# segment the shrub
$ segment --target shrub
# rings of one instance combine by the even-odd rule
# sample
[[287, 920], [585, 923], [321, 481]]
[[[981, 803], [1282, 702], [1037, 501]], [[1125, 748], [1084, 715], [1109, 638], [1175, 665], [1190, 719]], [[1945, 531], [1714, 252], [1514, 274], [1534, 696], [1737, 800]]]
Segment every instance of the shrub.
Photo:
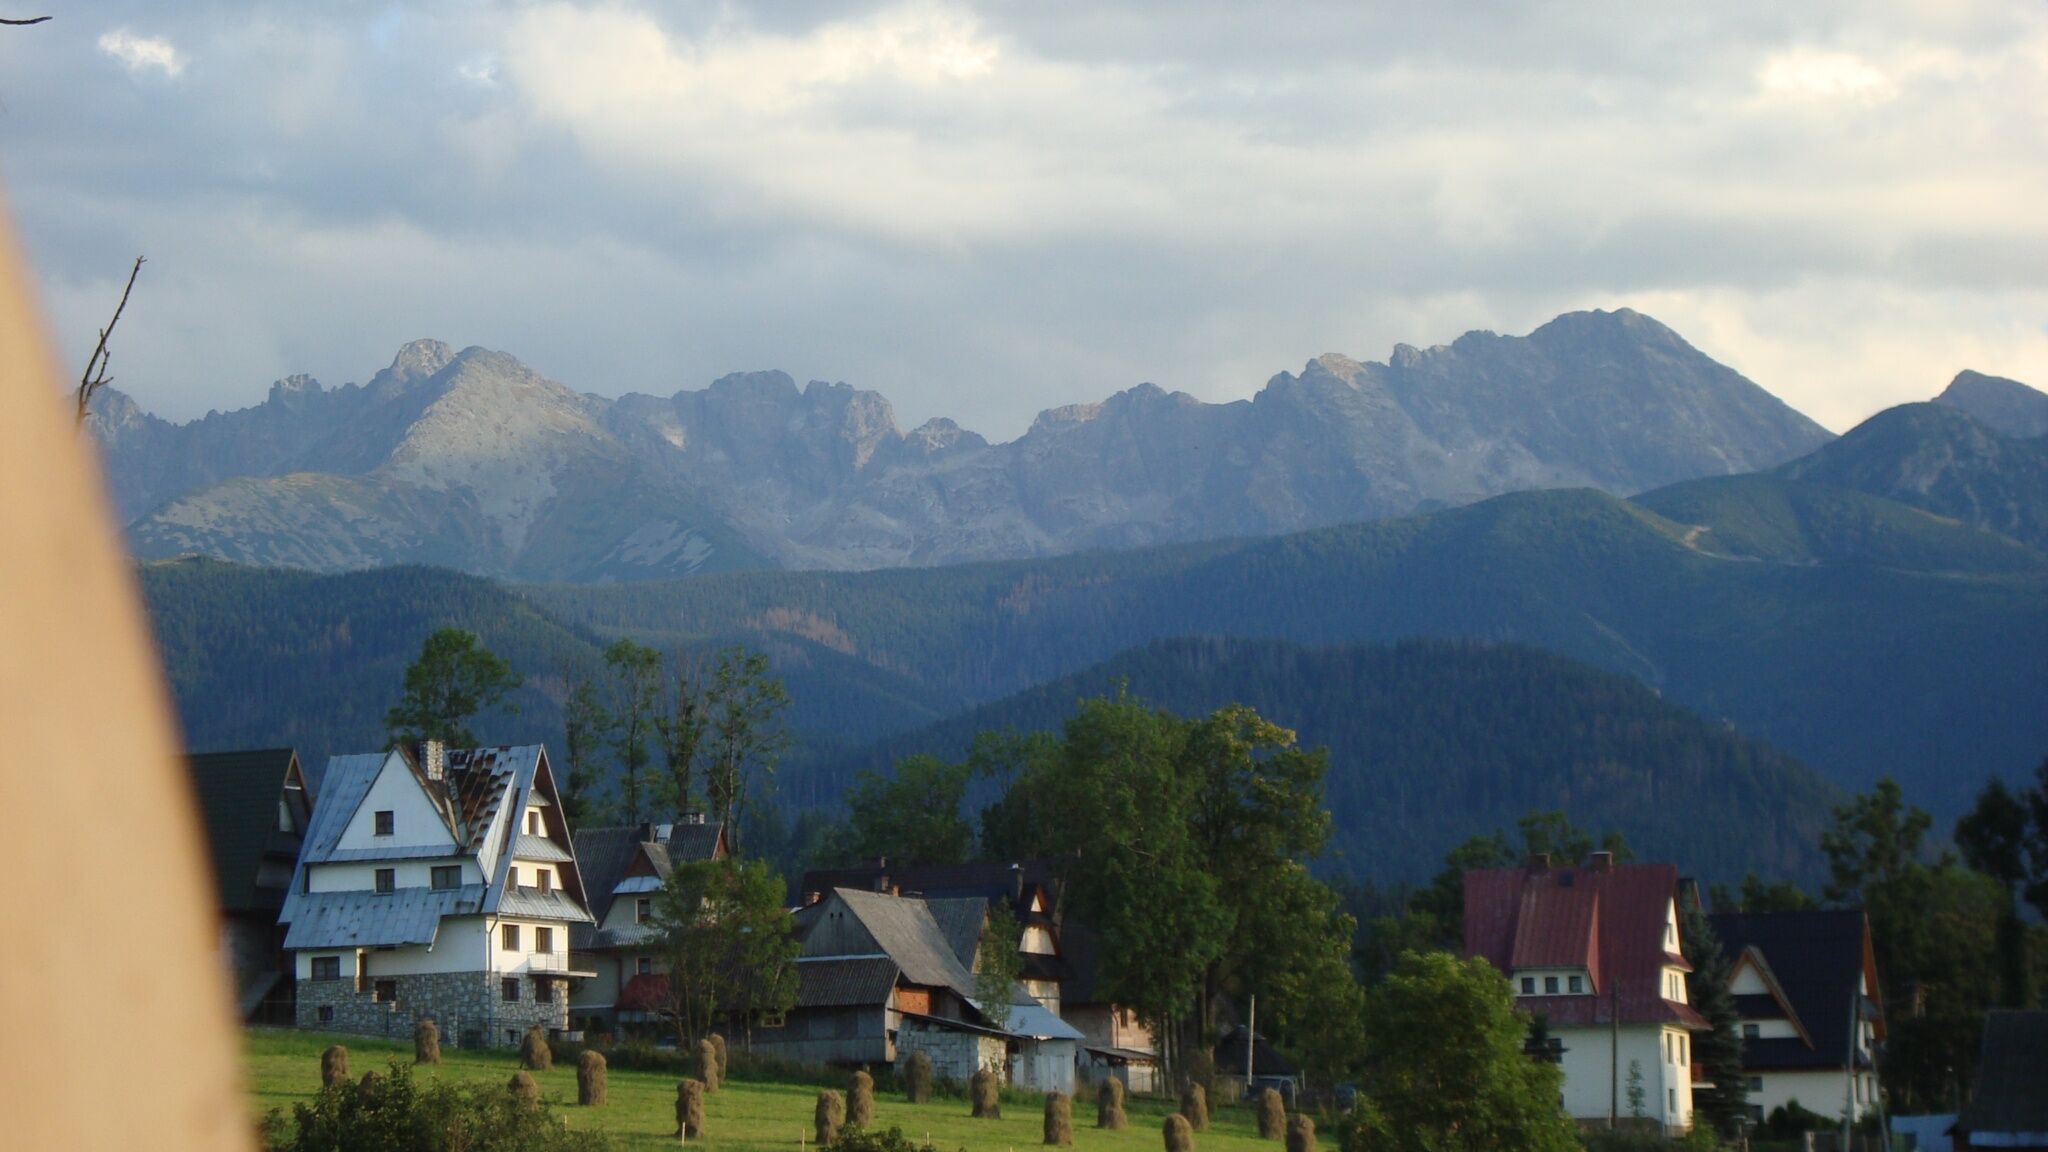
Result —
[[815, 1141], [821, 1146], [830, 1144], [837, 1136], [845, 1118], [844, 1105], [838, 1092], [826, 1088], [818, 1093], [814, 1114]]
[[847, 1096], [847, 1124], [863, 1128], [872, 1127], [874, 1122], [874, 1089], [872, 1076], [864, 1070], [855, 1070], [849, 1078]]
[[537, 1023], [528, 1029], [520, 1045], [520, 1064], [522, 1069], [533, 1071], [550, 1071], [553, 1063], [552, 1052], [544, 1030]]
[[914, 1144], [896, 1125], [880, 1131], [849, 1126], [828, 1145], [821, 1146], [818, 1152], [937, 1152], [931, 1144]]
[[1122, 1082], [1113, 1076], [1106, 1076], [1097, 1088], [1097, 1125], [1098, 1129], [1119, 1130], [1128, 1127], [1124, 1106], [1125, 1088]]
[[334, 1045], [323, 1051], [321, 1058], [322, 1087], [331, 1087], [349, 1082], [348, 1052], [345, 1046]]
[[913, 1104], [927, 1103], [932, 1096], [933, 1067], [928, 1055], [921, 1050], [912, 1052], [906, 1061], [903, 1077], [906, 1099]]
[[531, 1073], [522, 1069], [514, 1073], [507, 1084], [507, 1090], [514, 1099], [529, 1105], [538, 1105], [540, 1098], [539, 1086]]
[[1186, 1117], [1178, 1113], [1167, 1115], [1164, 1121], [1162, 1131], [1165, 1152], [1193, 1152], [1193, 1130]]
[[1066, 1094], [1055, 1091], [1047, 1094], [1045, 1099], [1043, 1123], [1043, 1144], [1053, 1146], [1071, 1146], [1073, 1142], [1073, 1130], [1070, 1099]]
[[677, 1137], [695, 1139], [702, 1136], [704, 1125], [704, 1085], [695, 1079], [686, 1079], [678, 1082], [675, 1109], [677, 1125]]
[[698, 1065], [701, 1079], [707, 1094], [715, 1094], [721, 1086], [723, 1068], [716, 1045], [708, 1037], [699, 1041], [698, 1048]]
[[1288, 1119], [1286, 1125], [1285, 1145], [1287, 1152], [1316, 1152], [1317, 1146], [1314, 1119], [1306, 1114], [1297, 1113]]
[[720, 1033], [711, 1033], [707, 1038], [714, 1048], [719, 1079], [722, 1083], [729, 1078], [728, 1051], [726, 1038]]
[[973, 1117], [983, 1119], [999, 1119], [1001, 1114], [1000, 1105], [1001, 1084], [991, 1069], [981, 1068], [973, 1074], [969, 1086]]
[[1276, 1089], [1268, 1087], [1259, 1094], [1256, 1108], [1257, 1130], [1262, 1140], [1282, 1140], [1286, 1133], [1286, 1114], [1280, 1094]]
[[437, 1065], [441, 1063], [439, 1031], [436, 1023], [429, 1019], [421, 1019], [414, 1029], [415, 1065]]
[[584, 1106], [602, 1106], [607, 1103], [608, 1091], [608, 1073], [606, 1058], [598, 1051], [585, 1049], [579, 1056], [577, 1062], [578, 1103]]
[[1203, 1085], [1191, 1079], [1183, 1089], [1180, 1100], [1179, 1114], [1186, 1119], [1192, 1131], [1205, 1131], [1208, 1126], [1207, 1094]]
[[294, 1105], [290, 1120], [274, 1110], [264, 1123], [265, 1146], [275, 1152], [345, 1152], [356, 1149], [385, 1149], [432, 1152], [464, 1148], [501, 1150], [505, 1152], [600, 1152], [611, 1145], [599, 1132], [572, 1132], [542, 1104], [530, 1104], [486, 1085], [415, 1082], [411, 1066], [394, 1062], [370, 1093], [346, 1082], [322, 1089], [311, 1101]]

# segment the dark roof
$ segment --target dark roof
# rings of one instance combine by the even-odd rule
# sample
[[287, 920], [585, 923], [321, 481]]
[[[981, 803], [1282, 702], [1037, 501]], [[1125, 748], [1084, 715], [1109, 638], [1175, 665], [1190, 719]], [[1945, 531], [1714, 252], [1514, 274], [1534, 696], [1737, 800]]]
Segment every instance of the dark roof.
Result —
[[1986, 1016], [1974, 1096], [1958, 1117], [1955, 1127], [1958, 1136], [1992, 1132], [2024, 1137], [2009, 1146], [2037, 1147], [2048, 1143], [2048, 1011], [1993, 1010]]
[[895, 962], [887, 957], [872, 958], [836, 958], [801, 961], [796, 965], [800, 982], [796, 1008], [881, 1006], [886, 1004], [895, 986], [899, 970]]
[[[1775, 1068], [1818, 1067], [1842, 1068], [1849, 1052], [1853, 1002], [1869, 961], [1867, 919], [1861, 910], [1809, 910], [1788, 912], [1715, 914], [1709, 919], [1725, 955], [1733, 962], [1753, 948], [1767, 967], [1767, 977], [1781, 990], [1809, 1043], [1794, 1038], [1780, 1042], [1752, 1041], [1745, 1044], [1744, 1067]], [[1744, 1019], [1781, 1019], [1785, 1014], [1770, 996], [1738, 996], [1737, 1007]], [[1862, 1010], [1881, 1019], [1875, 984]]]
[[972, 972], [978, 952], [980, 937], [987, 915], [987, 903], [978, 897], [948, 898], [926, 897], [925, 902], [940, 930], [963, 967]]
[[878, 947], [901, 968], [904, 978], [917, 985], [948, 988], [963, 997], [972, 998], [975, 990], [974, 980], [939, 927], [924, 900], [851, 889], [836, 889], [833, 894], [860, 922]]
[[[1218, 1071], [1239, 1076], [1245, 1075], [1248, 1031], [1241, 1026], [1235, 1026], [1220, 1039], [1215, 1050], [1215, 1064]], [[1258, 1035], [1252, 1047], [1253, 1061], [1252, 1072], [1255, 1077], [1291, 1077], [1299, 1075], [1299, 1068], [1276, 1050], [1264, 1035]]]
[[[675, 860], [713, 859], [722, 825], [714, 823], [682, 823], [670, 825], [641, 824], [583, 828], [574, 833], [574, 849], [594, 920], [601, 924], [609, 913], [614, 897], [613, 888], [624, 878], [650, 835], [656, 837], [649, 856], [659, 875], [665, 875]], [[572, 927], [570, 947], [580, 950], [608, 946], [592, 926]]]
[[1464, 876], [1466, 955], [1483, 957], [1505, 975], [1524, 967], [1586, 967], [1591, 981], [1592, 994], [1521, 998], [1518, 1003], [1530, 1012], [1544, 1014], [1554, 1025], [1581, 1026], [1610, 1023], [1617, 1006], [1623, 1023], [1677, 1022], [1695, 1028], [1706, 1026], [1694, 1008], [1665, 998], [1663, 968], [1686, 966], [1664, 949], [1667, 912], [1674, 906], [1680, 884], [1675, 866], [1660, 864], [1622, 864], [1602, 868], [1537, 866], [1469, 871]]
[[[806, 872], [800, 890], [805, 893], [827, 893], [839, 887], [872, 891], [893, 886], [902, 894], [942, 898], [977, 897], [990, 902], [1006, 900], [1020, 923], [1026, 922], [1029, 898], [1035, 890], [1045, 890], [1047, 905], [1055, 905], [1058, 879], [1052, 864], [1044, 859], [1018, 862], [980, 862], [951, 865], [891, 865], [883, 862], [846, 868]], [[1020, 874], [1025, 886], [1023, 899], [1016, 898], [1016, 881]]]
[[[281, 832], [278, 817], [288, 775], [293, 775], [298, 762], [293, 748], [199, 753], [186, 757], [209, 847], [220, 904], [226, 913], [267, 913], [273, 916], [282, 907], [289, 882], [260, 889], [257, 883], [260, 867], [267, 855], [280, 865], [287, 878], [296, 862], [301, 844], [300, 832]], [[302, 830], [310, 814], [306, 803], [297, 803], [292, 816]], [[301, 801], [311, 799], [299, 790]]]

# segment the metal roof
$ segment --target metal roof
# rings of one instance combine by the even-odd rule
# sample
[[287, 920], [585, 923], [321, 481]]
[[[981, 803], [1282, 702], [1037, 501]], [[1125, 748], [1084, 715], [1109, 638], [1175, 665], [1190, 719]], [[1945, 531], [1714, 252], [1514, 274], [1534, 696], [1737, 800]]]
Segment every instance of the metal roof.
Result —
[[408, 888], [386, 893], [359, 890], [297, 894], [295, 912], [284, 944], [288, 950], [433, 944], [442, 917], [480, 913], [485, 889], [480, 885], [467, 885], [454, 889]]
[[553, 841], [544, 837], [520, 833], [515, 838], [511, 854], [517, 858], [548, 862], [565, 862], [575, 860], [573, 854]]
[[591, 917], [570, 895], [561, 889], [507, 886], [501, 894], [496, 911], [501, 915], [563, 920], [573, 923], [591, 923]]
[[643, 894], [658, 891], [663, 887], [664, 882], [661, 877], [651, 875], [627, 876], [612, 887], [612, 895], [631, 894]]

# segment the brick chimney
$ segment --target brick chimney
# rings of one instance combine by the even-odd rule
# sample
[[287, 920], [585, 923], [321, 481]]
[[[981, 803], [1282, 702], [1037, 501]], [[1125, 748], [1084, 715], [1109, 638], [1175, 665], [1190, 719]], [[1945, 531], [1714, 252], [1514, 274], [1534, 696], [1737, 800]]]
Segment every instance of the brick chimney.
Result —
[[424, 776], [431, 781], [444, 781], [446, 773], [446, 751], [443, 742], [436, 740], [428, 740], [423, 743], [421, 751], [421, 763]]
[[1551, 863], [1551, 855], [1547, 853], [1534, 853], [1529, 856], [1526, 866], [1528, 870], [1534, 872], [1541, 872], [1549, 870]]
[[1587, 860], [1586, 866], [1589, 871], [1596, 872], [1611, 872], [1614, 866], [1614, 852], [1603, 850], [1590, 853]]

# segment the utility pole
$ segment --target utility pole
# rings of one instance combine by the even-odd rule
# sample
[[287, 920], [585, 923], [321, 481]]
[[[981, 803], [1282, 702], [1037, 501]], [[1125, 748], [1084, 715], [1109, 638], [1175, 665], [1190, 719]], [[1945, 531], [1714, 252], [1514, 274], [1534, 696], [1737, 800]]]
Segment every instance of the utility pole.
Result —
[[1256, 994], [1252, 994], [1250, 1001], [1246, 1059], [1245, 1070], [1246, 1092], [1250, 1093], [1254, 1079], [1256, 1032]]

